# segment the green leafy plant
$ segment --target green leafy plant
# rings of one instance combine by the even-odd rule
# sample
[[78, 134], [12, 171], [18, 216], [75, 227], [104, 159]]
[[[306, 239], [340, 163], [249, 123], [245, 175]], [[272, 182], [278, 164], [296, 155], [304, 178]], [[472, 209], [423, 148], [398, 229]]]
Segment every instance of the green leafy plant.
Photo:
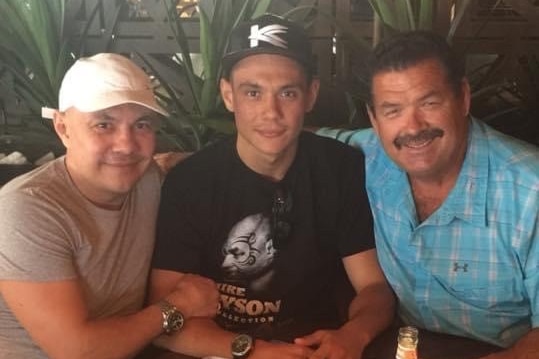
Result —
[[[0, 79], [0, 85], [12, 92], [21, 99], [31, 112], [38, 115], [42, 106], [57, 107], [57, 94], [64, 75], [67, 70], [79, 56], [83, 54], [85, 36], [87, 29], [97, 13], [99, 3], [97, 2], [89, 17], [86, 28], [79, 34], [75, 27], [75, 15], [83, 2], [72, 0], [1, 0], [0, 5], [0, 65], [2, 72]], [[120, 11], [121, 4], [116, 11]]]
[[[0, 5], [0, 86], [19, 101], [29, 111], [28, 115], [20, 116], [16, 126], [9, 126], [6, 118], [1, 129], [3, 135], [9, 134], [11, 140], [16, 139], [28, 147], [51, 147], [58, 152], [63, 149], [52, 129], [51, 122], [41, 120], [41, 106], [57, 108], [58, 93], [64, 74], [82, 52], [86, 27], [81, 33], [75, 30], [75, 15], [83, 2], [74, 0], [1, 0]], [[98, 3], [89, 17], [88, 26], [96, 15]]]
[[[66, 68], [70, 66], [73, 60], [64, 32], [65, 6], [65, 0], [3, 0], [0, 4], [0, 64], [3, 68], [2, 85], [11, 90], [26, 104], [32, 113], [39, 114], [42, 105], [53, 106], [57, 105], [57, 93]], [[8, 73], [12, 78], [8, 79]]]
[[40, 119], [40, 110], [42, 106], [56, 107], [58, 90], [65, 71], [71, 64], [73, 60], [68, 43], [65, 36], [65, 0], [2, 0], [0, 4], [0, 84], [6, 93], [10, 93], [20, 101], [29, 111], [30, 115], [22, 118], [18, 127], [8, 127], [7, 117], [2, 127], [3, 142], [8, 144], [19, 141], [18, 146], [27, 147], [31, 144], [35, 147], [40, 146], [45, 147], [52, 146], [58, 148], [58, 142], [49, 123]]

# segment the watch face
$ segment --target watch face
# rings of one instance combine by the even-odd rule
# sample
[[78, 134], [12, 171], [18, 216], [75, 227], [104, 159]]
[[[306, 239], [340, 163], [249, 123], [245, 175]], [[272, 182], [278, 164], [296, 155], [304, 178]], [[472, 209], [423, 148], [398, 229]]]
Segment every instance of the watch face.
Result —
[[183, 315], [179, 312], [175, 310], [171, 313], [170, 314], [168, 318], [168, 327], [170, 331], [174, 332], [179, 330], [183, 327], [184, 321]]
[[232, 343], [232, 353], [235, 358], [242, 358], [246, 356], [250, 351], [253, 345], [253, 340], [251, 336], [245, 334], [241, 334], [237, 336], [236, 336]]

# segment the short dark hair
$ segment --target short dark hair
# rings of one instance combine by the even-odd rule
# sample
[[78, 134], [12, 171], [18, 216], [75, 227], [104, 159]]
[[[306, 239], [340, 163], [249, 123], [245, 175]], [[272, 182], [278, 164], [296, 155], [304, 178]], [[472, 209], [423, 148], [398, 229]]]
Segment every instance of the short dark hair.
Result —
[[425, 60], [432, 59], [437, 60], [445, 71], [447, 81], [453, 88], [455, 94], [460, 94], [462, 81], [465, 75], [463, 61], [456, 55], [451, 47], [443, 37], [433, 32], [420, 30], [414, 31], [402, 32], [379, 43], [370, 55], [367, 63], [368, 69], [368, 104], [372, 109], [373, 103], [373, 95], [372, 91], [373, 79], [376, 74], [387, 71], [397, 71], [404, 70]]

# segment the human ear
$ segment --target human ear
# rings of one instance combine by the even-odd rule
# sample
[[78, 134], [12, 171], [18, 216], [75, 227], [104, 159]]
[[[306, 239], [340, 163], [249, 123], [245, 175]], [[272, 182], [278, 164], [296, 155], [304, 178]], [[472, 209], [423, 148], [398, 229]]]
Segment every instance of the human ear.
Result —
[[468, 116], [470, 110], [471, 96], [471, 91], [469, 83], [465, 77], [461, 82], [461, 88], [463, 111], [464, 116]]
[[223, 78], [220, 81], [220, 90], [223, 101], [226, 107], [230, 112], [234, 112], [234, 104], [233, 91], [231, 82]]
[[366, 108], [369, 118], [370, 122], [375, 133], [378, 134], [378, 124], [375, 116], [374, 109], [368, 104], [366, 104]]
[[316, 102], [318, 95], [319, 91], [320, 83], [319, 79], [312, 79], [308, 89], [308, 93], [307, 96], [308, 96], [306, 104], [306, 112], [310, 112], [313, 108]]
[[68, 131], [67, 126], [65, 120], [65, 113], [62, 113], [56, 110], [53, 115], [53, 126], [55, 131], [66, 148], [68, 147], [67, 143], [69, 139]]

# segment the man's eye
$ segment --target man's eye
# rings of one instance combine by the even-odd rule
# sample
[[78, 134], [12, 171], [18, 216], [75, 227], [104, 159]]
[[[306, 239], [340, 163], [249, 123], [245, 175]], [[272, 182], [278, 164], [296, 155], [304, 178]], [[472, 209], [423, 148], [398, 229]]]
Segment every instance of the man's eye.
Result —
[[152, 122], [148, 121], [140, 121], [135, 124], [135, 128], [138, 129], [148, 130], [152, 130], [154, 129], [154, 125]]
[[399, 109], [395, 108], [391, 108], [383, 111], [383, 115], [386, 117], [394, 117], [398, 115], [400, 111]]
[[249, 90], [251, 91], [247, 91], [246, 95], [249, 97], [257, 97], [259, 96], [259, 92], [255, 90]]
[[281, 96], [287, 98], [296, 98], [297, 96], [297, 95], [296, 91], [283, 91]]
[[434, 107], [439, 103], [436, 101], [430, 100], [432, 101], [425, 101], [423, 104], [423, 106], [428, 108], [433, 107]]
[[95, 126], [97, 129], [104, 130], [109, 129], [113, 126], [109, 123], [107, 122], [102, 122], [95, 124]]

